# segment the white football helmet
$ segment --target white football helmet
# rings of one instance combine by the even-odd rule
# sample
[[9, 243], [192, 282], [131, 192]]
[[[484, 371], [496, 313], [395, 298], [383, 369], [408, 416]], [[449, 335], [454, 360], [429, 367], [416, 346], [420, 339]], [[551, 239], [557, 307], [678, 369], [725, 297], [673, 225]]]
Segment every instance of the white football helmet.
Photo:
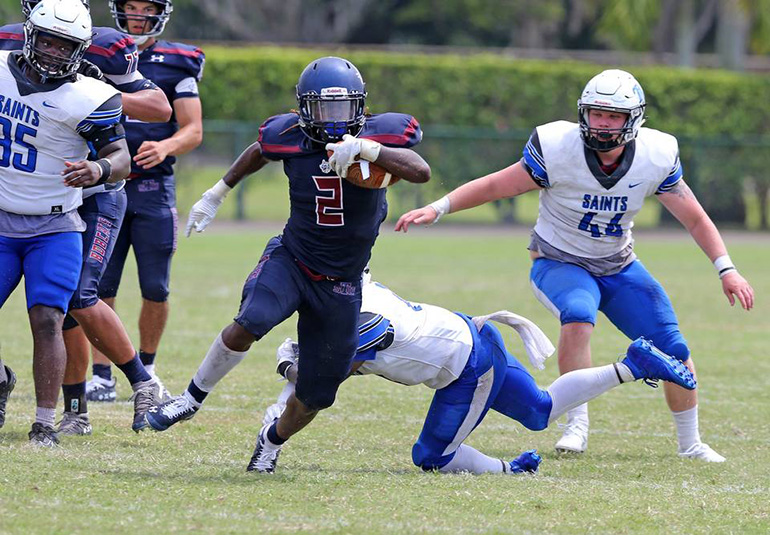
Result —
[[[646, 104], [644, 93], [640, 85], [633, 75], [623, 70], [612, 69], [606, 70], [595, 76], [587, 83], [577, 103], [581, 136], [585, 145], [592, 149], [600, 151], [608, 151], [625, 144], [635, 139], [645, 119], [644, 115]], [[607, 130], [603, 129], [599, 132], [591, 128], [588, 119], [589, 109], [596, 109], [624, 113], [628, 115], [626, 122], [622, 128], [614, 130]]]
[[[21, 5], [23, 14], [26, 19], [31, 13], [34, 8], [41, 0], [21, 0]], [[89, 0], [81, 0], [85, 7], [90, 10], [90, 4]]]
[[[41, 75], [43, 83], [50, 78], [56, 79], [68, 77], [76, 73], [86, 51], [91, 43], [92, 33], [91, 16], [81, 0], [42, 0], [33, 9], [24, 25], [25, 40], [23, 50], [24, 57], [31, 67]], [[70, 42], [75, 46], [69, 56], [61, 56], [38, 48], [38, 40], [41, 35], [47, 35]]]

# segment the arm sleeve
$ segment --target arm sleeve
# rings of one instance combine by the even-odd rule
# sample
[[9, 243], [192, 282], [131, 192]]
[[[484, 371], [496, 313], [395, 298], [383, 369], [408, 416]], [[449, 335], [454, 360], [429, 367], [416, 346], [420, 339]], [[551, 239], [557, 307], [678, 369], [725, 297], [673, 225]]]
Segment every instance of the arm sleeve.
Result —
[[197, 81], [194, 77], [188, 77], [183, 79], [176, 84], [172, 98], [174, 100], [185, 98], [199, 98], [199, 93]]
[[534, 182], [539, 186], [543, 188], [550, 187], [548, 175], [546, 170], [545, 161], [542, 155], [542, 151], [537, 130], [536, 128], [532, 133], [523, 150], [523, 156], [521, 160], [522, 164]]
[[655, 193], [657, 194], [666, 193], [675, 187], [683, 177], [683, 172], [680, 161], [679, 154], [677, 153], [674, 166], [673, 167], [666, 178], [657, 189]]

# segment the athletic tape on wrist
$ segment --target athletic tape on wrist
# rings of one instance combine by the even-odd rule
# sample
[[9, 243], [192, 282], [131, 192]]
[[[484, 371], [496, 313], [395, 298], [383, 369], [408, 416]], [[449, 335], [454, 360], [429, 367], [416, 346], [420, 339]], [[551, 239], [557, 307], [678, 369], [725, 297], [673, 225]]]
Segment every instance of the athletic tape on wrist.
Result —
[[737, 271], [737, 269], [734, 265], [729, 255], [722, 255], [714, 260], [713, 264], [718, 273], [720, 279], [724, 277], [727, 274], [732, 271]]
[[441, 217], [446, 214], [450, 212], [451, 208], [451, 204], [448, 195], [428, 205], [436, 212], [437, 216], [433, 223], [438, 222]]

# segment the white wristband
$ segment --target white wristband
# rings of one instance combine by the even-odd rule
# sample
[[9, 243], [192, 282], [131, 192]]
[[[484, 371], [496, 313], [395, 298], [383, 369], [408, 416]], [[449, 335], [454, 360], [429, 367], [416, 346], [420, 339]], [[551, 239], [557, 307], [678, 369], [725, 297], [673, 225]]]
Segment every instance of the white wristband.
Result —
[[232, 191], [232, 188], [225, 183], [223, 179], [221, 179], [209, 190], [214, 195], [221, 201]]
[[428, 205], [430, 207], [436, 212], [437, 216], [433, 223], [438, 222], [441, 217], [451, 211], [451, 205], [450, 200], [448, 194], [440, 199]]
[[718, 273], [720, 279], [724, 277], [728, 273], [732, 271], [737, 271], [729, 255], [723, 255], [715, 259], [713, 263]]

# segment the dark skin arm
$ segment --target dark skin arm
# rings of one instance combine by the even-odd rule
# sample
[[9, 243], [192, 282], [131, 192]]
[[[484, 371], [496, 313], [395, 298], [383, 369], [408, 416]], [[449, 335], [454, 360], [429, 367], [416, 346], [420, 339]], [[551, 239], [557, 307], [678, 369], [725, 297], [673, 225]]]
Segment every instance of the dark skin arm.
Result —
[[258, 171], [270, 162], [262, 155], [260, 142], [255, 142], [246, 148], [231, 166], [223, 177], [224, 182], [231, 188], [235, 187], [245, 177]]
[[374, 163], [382, 167], [394, 175], [412, 183], [424, 183], [429, 181], [431, 176], [431, 171], [430, 167], [424, 159], [413, 150], [405, 148], [394, 148], [382, 146], [379, 155]]
[[[111, 174], [108, 183], [115, 183], [126, 178], [130, 172], [130, 154], [125, 139], [120, 139], [102, 147], [98, 152], [98, 158], [109, 158], [111, 165]], [[65, 185], [69, 187], [83, 187], [95, 185], [100, 179], [102, 171], [101, 167], [93, 161], [83, 160], [73, 163], [65, 160], [66, 169], [62, 172]]]

